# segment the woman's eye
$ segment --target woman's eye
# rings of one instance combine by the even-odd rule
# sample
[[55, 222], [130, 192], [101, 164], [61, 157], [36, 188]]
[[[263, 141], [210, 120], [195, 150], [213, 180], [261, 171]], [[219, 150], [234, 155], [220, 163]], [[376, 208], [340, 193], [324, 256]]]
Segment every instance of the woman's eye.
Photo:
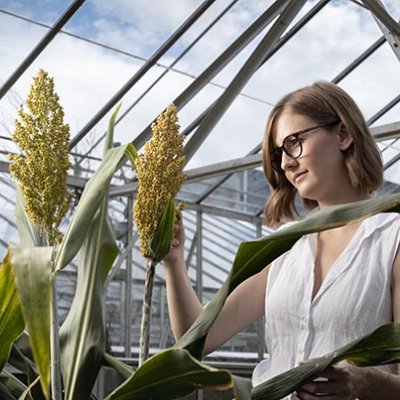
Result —
[[287, 138], [287, 146], [292, 147], [298, 145], [299, 141], [300, 142], [299, 138], [295, 136], [292, 136]]

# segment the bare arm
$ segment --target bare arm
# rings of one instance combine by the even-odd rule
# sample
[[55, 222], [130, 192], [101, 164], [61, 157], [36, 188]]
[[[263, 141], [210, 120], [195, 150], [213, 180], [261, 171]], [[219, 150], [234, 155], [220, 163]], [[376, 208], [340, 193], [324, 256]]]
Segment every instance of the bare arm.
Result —
[[[216, 321], [209, 331], [204, 350], [206, 354], [212, 352], [253, 321], [262, 316], [264, 311], [265, 291], [268, 267], [261, 272], [248, 279], [236, 288], [228, 298]], [[180, 338], [190, 327], [203, 308], [192, 287], [184, 260], [184, 243], [185, 237], [183, 224], [179, 223], [171, 251], [164, 259], [164, 263], [167, 291], [167, 299], [172, 329], [176, 339]]]

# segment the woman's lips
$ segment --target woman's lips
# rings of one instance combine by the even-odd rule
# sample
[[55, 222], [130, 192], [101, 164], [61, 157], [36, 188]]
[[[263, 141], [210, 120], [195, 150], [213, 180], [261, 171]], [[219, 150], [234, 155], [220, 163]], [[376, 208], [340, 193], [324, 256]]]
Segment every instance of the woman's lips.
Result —
[[305, 175], [306, 171], [303, 172], [299, 173], [298, 173], [293, 176], [293, 180], [295, 183]]

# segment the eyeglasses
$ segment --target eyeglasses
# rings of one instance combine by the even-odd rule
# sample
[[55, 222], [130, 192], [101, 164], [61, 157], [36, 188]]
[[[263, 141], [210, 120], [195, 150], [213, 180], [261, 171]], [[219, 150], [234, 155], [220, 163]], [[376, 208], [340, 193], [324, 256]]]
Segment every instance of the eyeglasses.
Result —
[[335, 125], [341, 121], [336, 121], [330, 123], [318, 125], [293, 133], [287, 136], [284, 140], [282, 146], [274, 148], [270, 153], [270, 158], [272, 167], [278, 172], [282, 172], [281, 164], [282, 162], [282, 156], [283, 150], [290, 158], [295, 159], [301, 156], [303, 149], [302, 142], [299, 138], [301, 135], [319, 128]]

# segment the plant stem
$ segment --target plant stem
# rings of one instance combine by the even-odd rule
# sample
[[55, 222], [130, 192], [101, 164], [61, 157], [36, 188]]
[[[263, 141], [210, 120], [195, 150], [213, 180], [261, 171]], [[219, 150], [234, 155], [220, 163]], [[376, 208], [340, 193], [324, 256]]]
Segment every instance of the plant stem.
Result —
[[59, 337], [58, 316], [57, 295], [55, 274], [54, 274], [51, 281], [52, 287], [52, 297], [50, 315], [51, 320], [50, 331], [50, 339], [51, 361], [51, 382], [52, 400], [62, 400], [62, 392], [60, 372], [60, 356]]
[[156, 263], [154, 259], [148, 257], [147, 264], [147, 269], [144, 292], [141, 327], [140, 333], [139, 356], [139, 365], [140, 367], [148, 357], [149, 353], [149, 339], [151, 310], [152, 294], [153, 289], [154, 275]]

